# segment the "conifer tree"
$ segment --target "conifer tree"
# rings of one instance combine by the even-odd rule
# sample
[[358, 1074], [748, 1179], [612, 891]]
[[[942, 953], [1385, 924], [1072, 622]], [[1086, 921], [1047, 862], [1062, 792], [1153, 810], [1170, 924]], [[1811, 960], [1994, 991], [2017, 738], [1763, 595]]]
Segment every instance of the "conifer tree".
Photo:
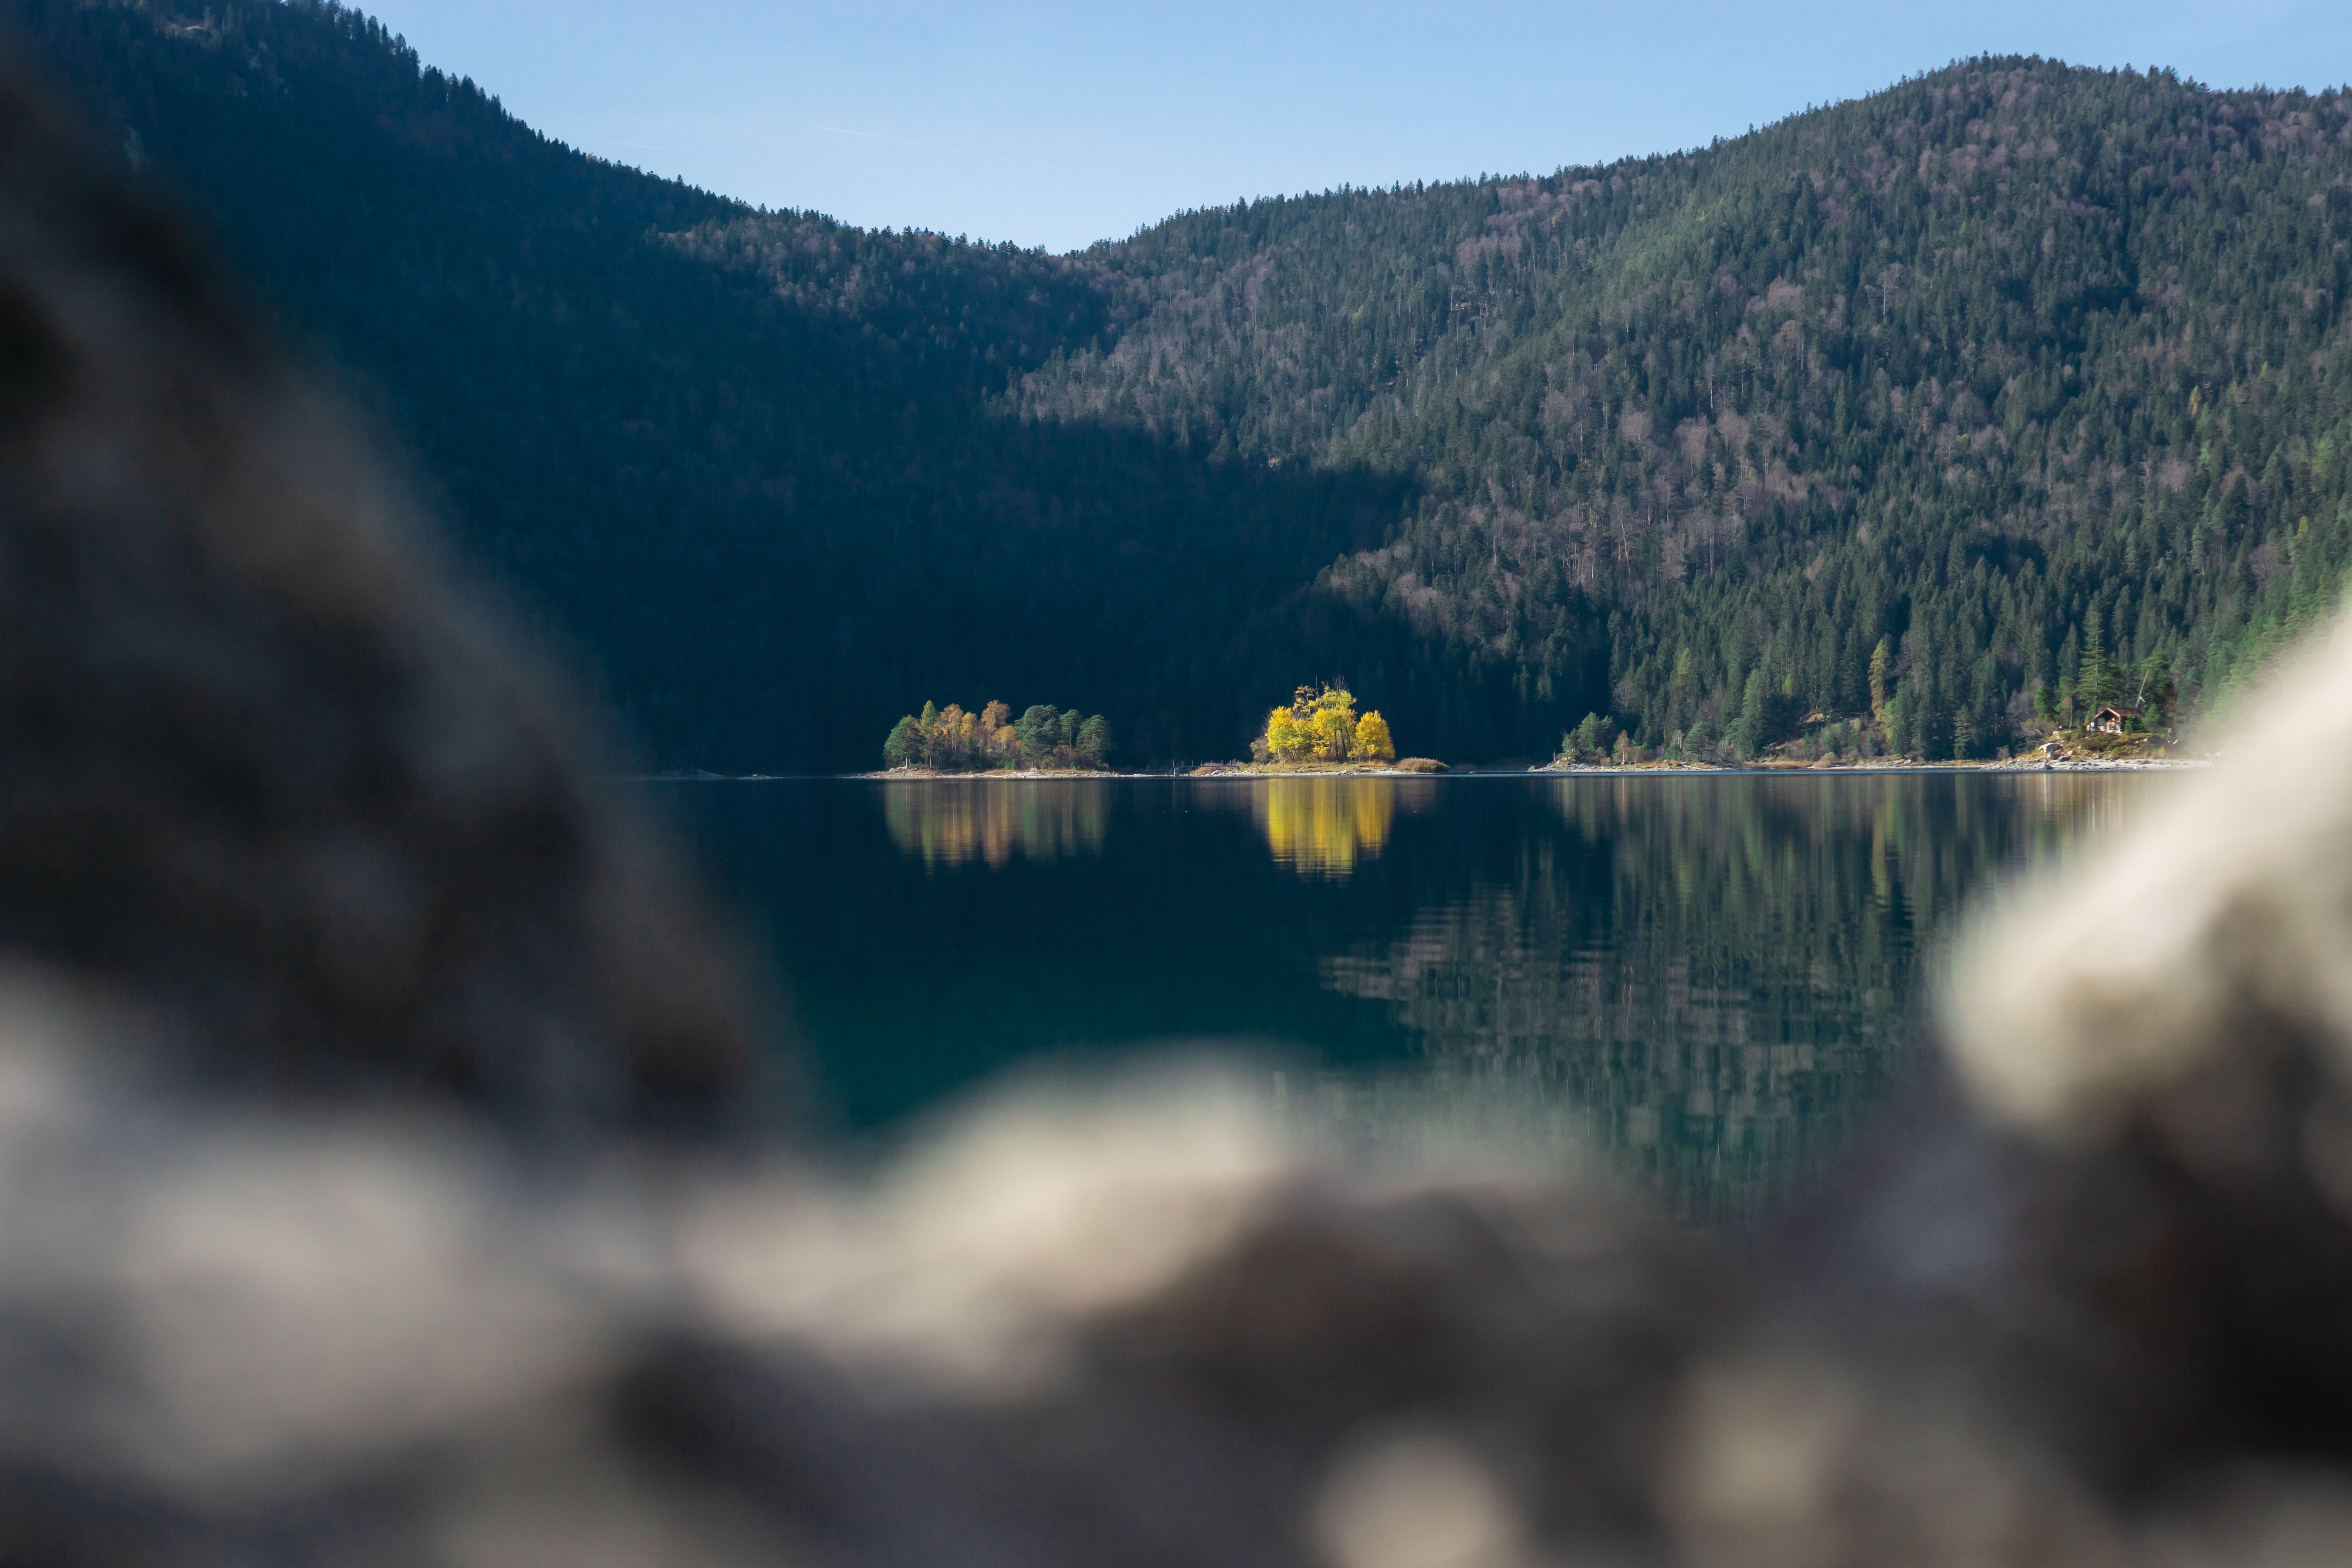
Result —
[[1081, 764], [1088, 768], [1101, 768], [1115, 744], [1111, 728], [1100, 714], [1088, 717], [1077, 730], [1076, 752]]
[[922, 735], [915, 716], [903, 716], [893, 728], [885, 742], [883, 752], [886, 766], [895, 768], [909, 766], [921, 760]]
[[2088, 713], [2118, 701], [2116, 674], [2105, 653], [2104, 628], [2099, 609], [2095, 602], [2084, 620], [2081, 669], [2077, 683], [2077, 695]]

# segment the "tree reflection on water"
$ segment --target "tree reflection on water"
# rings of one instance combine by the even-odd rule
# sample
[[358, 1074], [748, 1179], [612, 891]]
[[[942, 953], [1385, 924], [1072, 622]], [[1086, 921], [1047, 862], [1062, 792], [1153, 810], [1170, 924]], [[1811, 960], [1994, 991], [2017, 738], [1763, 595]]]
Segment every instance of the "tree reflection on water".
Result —
[[1845, 1139], [1922, 1048], [1920, 963], [1948, 939], [1971, 889], [1980, 896], [2000, 870], [2049, 856], [2074, 834], [2111, 830], [2126, 798], [2113, 779], [2072, 774], [2000, 782], [1996, 794], [1948, 778], [1911, 774], [1829, 779], [1579, 777], [1550, 784], [1550, 808], [1563, 831], [1518, 835], [1507, 858], [1484, 858], [1473, 886], [1414, 909], [1403, 930], [1322, 960], [1323, 983], [1343, 995], [1379, 1002], [1414, 1037], [1424, 1070], [1368, 1097], [1363, 1084], [1326, 1084], [1320, 1111], [1366, 1123], [1452, 1100], [1514, 1106], [1528, 1122], [1557, 1127], [1565, 1110], [1618, 1166], [1702, 1214], [1743, 1211], [1785, 1189]]
[[1943, 944], [2008, 870], [2062, 858], [2067, 842], [2104, 837], [2168, 785], [2157, 776], [1973, 773], [1066, 780], [810, 781], [677, 791], [714, 868], [764, 932], [822, 1090], [851, 1130], [887, 1128], [1007, 1070], [1214, 1053], [1244, 1062], [1308, 1135], [1409, 1159], [1422, 1146], [1572, 1160], [1591, 1154], [1696, 1216], [1734, 1218], [1772, 1206], [1854, 1132], [1894, 1081], [1926, 1060], [1923, 999]]
[[885, 817], [891, 838], [904, 855], [921, 860], [927, 868], [961, 867], [977, 860], [994, 869], [1003, 868], [1016, 852], [1033, 862], [1100, 854], [1105, 836], [1106, 808], [1104, 785], [1095, 781], [1008, 781], [927, 779], [887, 784], [884, 793]]
[[1397, 813], [1423, 810], [1432, 803], [1434, 785], [1426, 779], [1397, 780], [1362, 777], [1276, 778], [1253, 782], [1248, 787], [1254, 814], [1275, 860], [1304, 876], [1346, 878], [1356, 869], [1359, 860], [1378, 857], [1388, 839]]

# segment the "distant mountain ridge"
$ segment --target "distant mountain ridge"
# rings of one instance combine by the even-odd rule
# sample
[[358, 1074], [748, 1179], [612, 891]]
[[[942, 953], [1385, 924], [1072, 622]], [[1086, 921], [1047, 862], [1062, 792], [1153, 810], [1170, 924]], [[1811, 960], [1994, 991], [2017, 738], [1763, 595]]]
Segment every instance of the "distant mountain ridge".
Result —
[[1742, 745], [1871, 706], [1870, 662], [1918, 752], [1988, 752], [2011, 735], [2041, 684], [2080, 679], [2086, 658], [2162, 666], [2192, 702], [2331, 597], [2352, 547], [2345, 293], [2352, 274], [2352, 121], [2344, 94], [2219, 93], [2172, 78], [1978, 59], [1707, 149], [1533, 178], [1335, 193], [1192, 213], [1067, 258], [760, 211], [579, 154], [541, 137], [355, 13], [303, 0], [177, 17], [155, 6], [0, 0], [0, 15], [140, 162], [200, 208], [289, 327], [350, 368], [409, 452], [457, 544], [583, 666], [656, 763], [772, 772], [868, 765], [887, 724], [932, 692], [1055, 689], [1110, 717], [1135, 759], [1237, 755], [1264, 709], [1306, 678], [1340, 676], [1390, 715], [1402, 746], [1464, 759], [1541, 754], [1588, 710], [1613, 714], [1653, 744]]
[[2335, 589], [2352, 534], [2343, 458], [2352, 445], [2344, 307], [2352, 228], [2352, 126], [2344, 95], [2214, 93], [2172, 79], [2015, 60], [1973, 62], [1706, 151], [1531, 180], [1341, 195], [1189, 216], [1095, 254], [1156, 307], [1118, 342], [1027, 376], [1023, 405], [1043, 416], [1117, 417], [1241, 453], [1410, 472], [1419, 486], [1411, 518], [1381, 546], [1333, 565], [1320, 589], [1555, 689], [1579, 668], [1579, 608], [1610, 616], [1611, 708], [1659, 738], [1699, 725], [1720, 736], [1754, 672], [1782, 715], [1863, 710], [1871, 652], [1885, 637], [1926, 752], [1990, 743], [2025, 713], [2032, 686], [2076, 678], [2093, 626], [2123, 660], [2166, 659], [2192, 697]]

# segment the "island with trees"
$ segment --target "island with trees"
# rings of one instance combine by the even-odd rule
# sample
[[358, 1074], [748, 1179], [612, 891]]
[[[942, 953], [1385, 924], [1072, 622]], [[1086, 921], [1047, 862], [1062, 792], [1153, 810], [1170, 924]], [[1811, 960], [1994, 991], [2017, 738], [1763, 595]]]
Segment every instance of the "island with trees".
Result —
[[1251, 763], [1210, 766], [1194, 772], [1320, 772], [1370, 769], [1414, 773], [1447, 772], [1444, 764], [1424, 758], [1398, 759], [1389, 724], [1379, 710], [1357, 711], [1355, 696], [1343, 682], [1297, 687], [1290, 702], [1271, 709], [1258, 735], [1251, 742]]
[[890, 731], [882, 749], [886, 767], [894, 772], [974, 773], [995, 772], [1103, 772], [1115, 743], [1112, 729], [1102, 715], [1083, 716], [1077, 709], [1060, 710], [1049, 704], [1032, 705], [1014, 720], [1009, 703], [992, 700], [975, 713], [951, 702], [941, 708], [927, 700], [919, 714], [904, 715]]
[[1274, 708], [1251, 749], [1254, 763], [1295, 765], [1393, 762], [1396, 752], [1386, 721], [1376, 710], [1357, 716], [1354, 695], [1344, 686], [1298, 686], [1290, 703]]

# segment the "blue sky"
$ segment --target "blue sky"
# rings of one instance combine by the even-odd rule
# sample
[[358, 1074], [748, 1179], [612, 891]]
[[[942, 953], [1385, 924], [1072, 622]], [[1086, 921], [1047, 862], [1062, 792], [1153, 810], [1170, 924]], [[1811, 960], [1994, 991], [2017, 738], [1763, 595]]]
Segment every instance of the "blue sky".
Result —
[[1982, 51], [2040, 53], [2091, 65], [2165, 65], [2213, 85], [2321, 88], [2352, 79], [2352, 4], [2282, 0], [1903, 4], [1733, 5], [1697, 0], [1613, 5], [1197, 3], [803, 5], [793, 0], [387, 0], [372, 9], [436, 66], [475, 79], [528, 121], [585, 150], [759, 204], [820, 210], [861, 226], [918, 226], [1062, 250], [1127, 234], [1174, 211], [1250, 196], [1557, 167], [1696, 144]]

